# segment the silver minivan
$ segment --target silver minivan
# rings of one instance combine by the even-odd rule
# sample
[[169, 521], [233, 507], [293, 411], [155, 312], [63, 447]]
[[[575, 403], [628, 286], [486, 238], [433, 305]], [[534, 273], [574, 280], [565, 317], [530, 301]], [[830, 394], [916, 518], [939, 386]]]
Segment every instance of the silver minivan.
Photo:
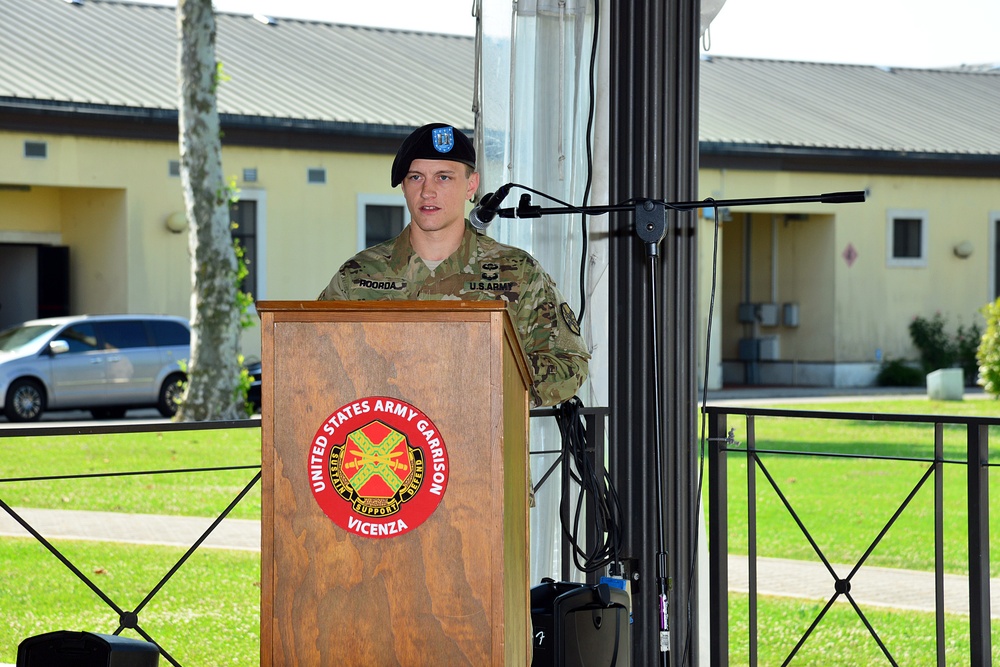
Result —
[[0, 332], [0, 409], [10, 421], [35, 421], [47, 410], [88, 410], [97, 419], [122, 418], [129, 408], [156, 407], [164, 417], [175, 415], [186, 377], [184, 370], [190, 357], [190, 329], [188, 321], [179, 317], [152, 315], [86, 315], [31, 320]]

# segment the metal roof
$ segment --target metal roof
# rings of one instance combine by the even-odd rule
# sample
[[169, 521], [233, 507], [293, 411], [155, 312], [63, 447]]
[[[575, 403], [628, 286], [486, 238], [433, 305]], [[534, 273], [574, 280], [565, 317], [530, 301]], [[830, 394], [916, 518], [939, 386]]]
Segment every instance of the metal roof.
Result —
[[[701, 61], [700, 142], [768, 151], [791, 147], [816, 151], [872, 151], [900, 155], [925, 153], [964, 156], [1000, 156], [1000, 69], [987, 67], [959, 69], [910, 69], [720, 57], [707, 57]], [[220, 13], [217, 17], [217, 54], [229, 79], [219, 87], [219, 112], [260, 123], [261, 127], [281, 123], [343, 124], [377, 130], [419, 126], [433, 118], [467, 129], [473, 127], [474, 38], [279, 18], [269, 25], [248, 15]], [[76, 109], [177, 110], [177, 27], [174, 7], [105, 0], [0, 0], [0, 107], [74, 104]]]
[[1000, 69], [976, 68], [960, 69], [915, 69], [730, 58], [701, 59], [700, 140], [706, 142], [878, 151], [889, 152], [1000, 155]]
[[[286, 19], [266, 24], [248, 15], [219, 13], [217, 17], [216, 53], [228, 78], [219, 88], [218, 107], [221, 114], [387, 126], [420, 126], [430, 118], [465, 128], [472, 128], [472, 94], [474, 82], [473, 38]], [[178, 96], [177, 71], [178, 29], [174, 7], [96, 0], [71, 3], [64, 0], [0, 0], [0, 97], [133, 108], [176, 109]]]

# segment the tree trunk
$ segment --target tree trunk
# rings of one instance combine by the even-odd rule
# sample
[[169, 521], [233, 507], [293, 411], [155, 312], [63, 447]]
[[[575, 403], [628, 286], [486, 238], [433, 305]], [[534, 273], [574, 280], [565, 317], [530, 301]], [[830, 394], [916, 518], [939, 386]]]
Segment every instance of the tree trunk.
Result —
[[192, 295], [191, 308], [192, 340], [187, 389], [176, 418], [181, 421], [236, 419], [246, 416], [240, 391], [239, 334], [240, 330], [235, 278], [237, 263], [230, 230], [229, 193], [222, 174], [220, 125], [216, 102], [217, 66], [215, 55], [215, 20], [211, 0], [179, 0], [177, 7], [179, 42], [179, 108], [181, 175], [189, 224], [189, 247], [192, 264]]

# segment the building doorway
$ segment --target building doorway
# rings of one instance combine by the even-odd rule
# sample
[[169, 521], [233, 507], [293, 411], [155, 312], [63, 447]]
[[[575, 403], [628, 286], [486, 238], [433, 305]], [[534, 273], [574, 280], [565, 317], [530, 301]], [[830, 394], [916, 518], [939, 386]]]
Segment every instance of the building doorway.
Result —
[[29, 319], [69, 315], [69, 247], [63, 246], [0, 243], [0, 330]]

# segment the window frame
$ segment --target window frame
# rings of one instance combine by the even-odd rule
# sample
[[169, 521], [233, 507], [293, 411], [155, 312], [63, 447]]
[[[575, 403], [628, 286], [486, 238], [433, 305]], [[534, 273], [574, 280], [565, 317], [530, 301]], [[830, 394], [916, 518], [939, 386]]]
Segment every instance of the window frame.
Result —
[[[254, 201], [256, 205], [256, 228], [254, 236], [255, 266], [255, 273], [256, 281], [253, 297], [255, 301], [267, 299], [266, 250], [266, 231], [267, 227], [266, 204], [266, 193], [263, 189], [240, 187], [238, 201]], [[255, 311], [252, 305], [251, 310]]]
[[366, 210], [368, 205], [385, 206], [397, 206], [403, 209], [404, 228], [408, 224], [409, 214], [406, 208], [405, 198], [401, 195], [387, 195], [358, 193], [357, 200], [356, 250], [359, 252], [366, 249], [367, 227]]
[[[928, 264], [928, 246], [929, 216], [927, 210], [915, 209], [888, 209], [886, 221], [886, 266], [890, 268], [926, 268]], [[916, 219], [920, 221], [920, 255], [916, 257], [898, 257], [894, 256], [895, 221], [900, 219]]]

